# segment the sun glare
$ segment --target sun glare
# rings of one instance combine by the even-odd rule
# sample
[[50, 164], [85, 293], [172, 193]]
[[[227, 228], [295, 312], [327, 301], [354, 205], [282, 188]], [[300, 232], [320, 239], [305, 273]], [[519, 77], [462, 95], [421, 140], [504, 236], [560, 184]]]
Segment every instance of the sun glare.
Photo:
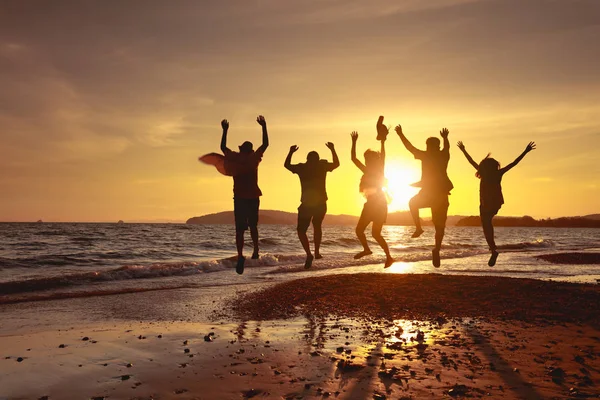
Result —
[[389, 211], [391, 212], [403, 210], [408, 210], [408, 203], [411, 197], [412, 197], [418, 192], [418, 188], [415, 188], [409, 185], [419, 180], [419, 170], [407, 166], [402, 162], [395, 160], [386, 161], [385, 174], [387, 181], [387, 186], [386, 191], [390, 198]]

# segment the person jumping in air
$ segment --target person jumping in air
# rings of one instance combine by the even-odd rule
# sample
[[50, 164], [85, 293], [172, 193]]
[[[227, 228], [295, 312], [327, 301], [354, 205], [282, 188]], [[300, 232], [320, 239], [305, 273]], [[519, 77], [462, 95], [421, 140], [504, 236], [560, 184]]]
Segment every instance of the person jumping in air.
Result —
[[435, 268], [440, 267], [440, 251], [445, 229], [449, 204], [448, 197], [454, 186], [447, 175], [447, 167], [450, 156], [449, 150], [450, 146], [448, 138], [449, 131], [445, 127], [440, 131], [440, 135], [443, 139], [444, 145], [440, 151], [440, 140], [435, 137], [431, 137], [426, 140], [426, 151], [419, 150], [413, 146], [403, 133], [401, 125], [398, 125], [395, 129], [405, 147], [412, 153], [415, 158], [422, 161], [422, 172], [421, 181], [410, 185], [421, 188], [420, 192], [409, 201], [409, 206], [416, 228], [412, 238], [418, 238], [423, 232], [419, 215], [419, 208], [431, 208], [432, 220], [435, 227], [435, 246], [432, 252], [432, 262]]
[[393, 258], [391, 257], [387, 243], [381, 234], [382, 228], [387, 218], [388, 207], [386, 196], [382, 189], [385, 184], [384, 168], [385, 164], [385, 136], [381, 137], [381, 151], [377, 152], [370, 149], [364, 152], [365, 164], [356, 158], [356, 146], [358, 134], [355, 130], [351, 135], [352, 141], [351, 154], [351, 158], [353, 162], [363, 173], [360, 183], [359, 190], [365, 195], [366, 199], [363, 209], [356, 227], [356, 234], [364, 249], [353, 257], [357, 259], [373, 253], [370, 249], [364, 232], [368, 225], [372, 222], [372, 236], [382, 248], [385, 253], [386, 257], [384, 268], [390, 267], [394, 262]]
[[234, 213], [236, 232], [236, 244], [238, 256], [236, 270], [237, 274], [243, 274], [245, 258], [243, 252], [245, 232], [249, 227], [254, 248], [252, 259], [259, 259], [258, 229], [257, 228], [261, 191], [258, 185], [258, 166], [269, 143], [266, 121], [261, 114], [257, 119], [258, 124], [262, 127], [262, 145], [254, 152], [252, 142], [246, 141], [239, 147], [239, 152], [232, 151], [226, 146], [229, 123], [225, 118], [221, 123], [222, 129], [221, 149], [224, 155], [216, 153], [207, 154], [198, 158], [203, 162], [215, 166], [220, 173], [233, 177], [234, 207]]
[[458, 141], [457, 145], [472, 166], [477, 170], [476, 175], [480, 180], [480, 214], [482, 226], [485, 238], [492, 254], [487, 264], [491, 267], [495, 265], [498, 255], [497, 249], [494, 237], [493, 217], [497, 214], [504, 202], [501, 185], [503, 175], [519, 163], [525, 156], [528, 153], [536, 148], [535, 142], [531, 142], [527, 145], [523, 153], [512, 162], [503, 168], [500, 168], [500, 163], [496, 160], [489, 157], [492, 154], [488, 154], [478, 165], [468, 153], [462, 141]]
[[[327, 209], [326, 177], [327, 173], [332, 171], [339, 167], [340, 163], [333, 143], [329, 142], [326, 145], [332, 153], [333, 163], [320, 159], [319, 154], [315, 151], [308, 152], [306, 163], [296, 164], [291, 163], [293, 153], [298, 150], [298, 146], [294, 145], [290, 147], [289, 151], [284, 164], [285, 168], [299, 176], [302, 190], [301, 199], [301, 204], [298, 208], [298, 214], [297, 231], [299, 239], [306, 253], [305, 268], [310, 268], [314, 258], [318, 259], [322, 258], [320, 251], [320, 247], [322, 236], [322, 222], [325, 216]], [[314, 257], [311, 252], [307, 232], [312, 219], [313, 226], [314, 248]]]

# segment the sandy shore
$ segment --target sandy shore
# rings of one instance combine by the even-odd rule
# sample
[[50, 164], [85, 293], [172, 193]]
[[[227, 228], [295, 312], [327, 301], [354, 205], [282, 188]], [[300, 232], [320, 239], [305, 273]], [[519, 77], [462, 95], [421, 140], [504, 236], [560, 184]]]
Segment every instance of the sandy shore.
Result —
[[[355, 274], [308, 278], [217, 298], [216, 293], [199, 295], [195, 290], [136, 293], [131, 295], [2, 306], [3, 325], [0, 329], [0, 399], [165, 399], [316, 398], [373, 399], [468, 398], [537, 399], [600, 398], [600, 285], [587, 285], [504, 278], [463, 276]], [[200, 302], [203, 313], [193, 308]]]

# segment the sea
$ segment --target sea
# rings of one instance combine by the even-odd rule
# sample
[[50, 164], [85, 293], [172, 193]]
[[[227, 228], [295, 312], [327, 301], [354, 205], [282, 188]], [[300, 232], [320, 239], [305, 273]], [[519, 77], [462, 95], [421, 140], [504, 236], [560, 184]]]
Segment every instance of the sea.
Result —
[[600, 252], [600, 229], [498, 227], [495, 232], [500, 254], [495, 268], [487, 266], [489, 252], [480, 227], [448, 227], [441, 252], [442, 266], [435, 269], [431, 263], [431, 252], [434, 241], [433, 227], [425, 227], [425, 233], [415, 240], [410, 237], [415, 227], [397, 226], [384, 226], [383, 233], [397, 262], [390, 269], [383, 269], [384, 253], [371, 238], [370, 244], [374, 254], [356, 261], [352, 256], [362, 249], [351, 226], [325, 226], [321, 251], [323, 259], [315, 260], [311, 269], [303, 269], [305, 257], [293, 225], [260, 225], [260, 259], [250, 260], [252, 249], [249, 233], [246, 239], [246, 268], [243, 276], [235, 273], [236, 254], [233, 225], [72, 223], [0, 223], [0, 304], [167, 289], [214, 287], [252, 283], [270, 284], [292, 279], [329, 274], [368, 272], [403, 274], [425, 273], [487, 275], [592, 283], [600, 283], [600, 265], [573, 265], [553, 264], [536, 257], [543, 254], [573, 252]]

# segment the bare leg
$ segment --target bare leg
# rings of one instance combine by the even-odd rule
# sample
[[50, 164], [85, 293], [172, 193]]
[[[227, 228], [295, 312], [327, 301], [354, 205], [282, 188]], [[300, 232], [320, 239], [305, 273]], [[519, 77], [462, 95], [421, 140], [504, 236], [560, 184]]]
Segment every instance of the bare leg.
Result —
[[317, 259], [321, 259], [322, 257], [320, 253], [320, 247], [322, 239], [322, 227], [320, 223], [315, 224], [315, 222], [313, 219], [314, 240], [315, 252], [315, 258]]
[[480, 213], [483, 231], [490, 250], [491, 252], [491, 256], [488, 262], [488, 264], [490, 267], [495, 265], [498, 255], [494, 237], [494, 230], [492, 221], [494, 216], [495, 215], [491, 213], [484, 212]]
[[301, 243], [303, 248], [307, 255], [311, 255], [309, 240], [306, 231], [299, 228], [297, 228], [297, 231], [298, 237]]
[[308, 237], [305, 229], [298, 228], [297, 230], [299, 239], [306, 253], [306, 258], [304, 267], [307, 269], [311, 267], [314, 256], [311, 254], [310, 247]]
[[258, 259], [259, 257], [259, 238], [257, 226], [250, 226], [250, 230], [251, 236], [253, 243], [254, 251], [253, 249], [252, 259]]
[[243, 257], [244, 237], [245, 231], [243, 230], [236, 230], [236, 245], [238, 256], [238, 258]]
[[245, 259], [243, 255], [244, 240], [245, 230], [236, 230], [236, 245], [238, 254], [238, 258], [236, 266], [236, 272], [239, 274], [243, 274], [244, 270], [244, 267]]
[[414, 196], [409, 202], [409, 206], [412, 217], [416, 227], [415, 231], [411, 237], [413, 238], [417, 238], [418, 237], [424, 232], [422, 228], [420, 219], [419, 214], [420, 205], [418, 203], [417, 196]]
[[370, 222], [361, 216], [356, 227], [355, 231], [360, 243], [363, 247], [363, 251], [355, 255], [354, 258], [357, 259], [367, 255], [373, 254], [372, 253], [367, 242], [366, 236], [364, 232], [366, 228]]
[[435, 228], [435, 247], [432, 253], [432, 259], [434, 267], [438, 267], [441, 265], [439, 253], [441, 249], [441, 247], [445, 232], [445, 228], [447, 217], [448, 203], [444, 204], [438, 205], [436, 207], [432, 207], [432, 218]]
[[394, 261], [390, 254], [389, 249], [387, 243], [381, 234], [383, 223], [373, 223], [372, 230], [372, 235], [373, 237], [381, 247], [386, 255], [386, 260], [384, 268], [386, 268], [392, 265]]
[[484, 234], [486, 240], [489, 247], [490, 251], [496, 251], [496, 246], [494, 236], [494, 228], [492, 223], [493, 215], [490, 213], [480, 213], [481, 221]]

